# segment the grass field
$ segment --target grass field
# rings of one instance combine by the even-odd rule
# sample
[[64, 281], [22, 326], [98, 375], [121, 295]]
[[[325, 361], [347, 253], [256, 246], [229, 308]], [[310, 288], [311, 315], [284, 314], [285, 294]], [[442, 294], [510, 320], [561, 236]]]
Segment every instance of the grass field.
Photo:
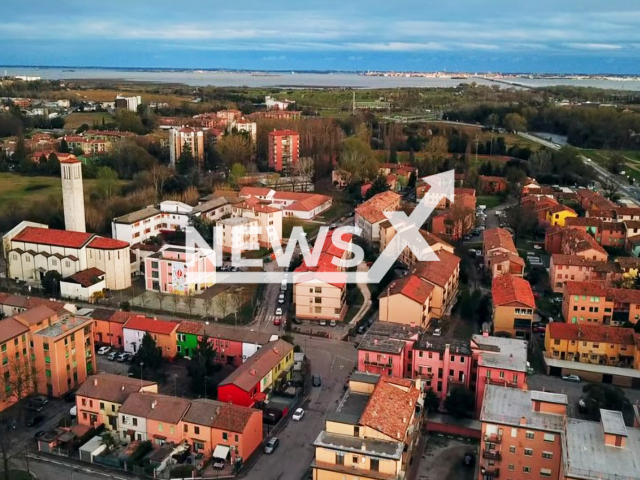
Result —
[[485, 205], [489, 209], [495, 208], [502, 204], [503, 202], [500, 197], [496, 196], [478, 196], [476, 199], [476, 205]]
[[301, 226], [306, 234], [308, 239], [313, 236], [320, 230], [321, 223], [313, 222], [295, 218], [284, 218], [282, 224], [283, 222], [283, 233], [282, 231], [283, 238], [289, 238], [294, 227], [297, 226]]
[[109, 113], [103, 112], [75, 112], [65, 116], [65, 127], [71, 129], [78, 129], [82, 124], [86, 124], [91, 127], [94, 124], [101, 124], [104, 118], [105, 123], [113, 122], [113, 117]]
[[[46, 199], [52, 195], [57, 197], [61, 197], [61, 182], [59, 177], [34, 176], [30, 177], [11, 173], [0, 173], [0, 203], [13, 200], [33, 202]], [[84, 179], [84, 186], [85, 193], [93, 191], [97, 185], [97, 181], [92, 179]], [[127, 182], [121, 181], [122, 186]]]
[[580, 152], [585, 156], [589, 158], [593, 161], [606, 168], [610, 158], [616, 154], [621, 155], [624, 159], [626, 167], [625, 170], [625, 175], [633, 178], [636, 183], [640, 182], [640, 151], [627, 151], [605, 150], [584, 149]]
[[71, 90], [65, 93], [64, 97], [101, 102], [111, 102], [115, 100], [117, 94], [122, 94], [129, 96], [142, 96], [144, 103], [153, 102], [166, 102], [173, 106], [177, 106], [192, 99], [194, 97], [177, 95], [170, 93], [150, 93], [144, 89], [128, 88], [124, 87], [117, 89], [93, 89]]

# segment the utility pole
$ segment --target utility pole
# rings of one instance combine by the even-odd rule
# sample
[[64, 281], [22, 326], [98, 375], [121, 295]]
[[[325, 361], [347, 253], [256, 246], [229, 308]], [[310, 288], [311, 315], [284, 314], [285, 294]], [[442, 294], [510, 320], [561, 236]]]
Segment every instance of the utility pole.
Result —
[[352, 110], [352, 114], [353, 112], [355, 115], [356, 107], [356, 97], [355, 90], [353, 90]]
[[478, 154], [478, 150], [479, 138], [477, 134], [476, 133], [475, 140], [475, 144], [476, 148], [475, 155], [475, 165], [477, 168]]

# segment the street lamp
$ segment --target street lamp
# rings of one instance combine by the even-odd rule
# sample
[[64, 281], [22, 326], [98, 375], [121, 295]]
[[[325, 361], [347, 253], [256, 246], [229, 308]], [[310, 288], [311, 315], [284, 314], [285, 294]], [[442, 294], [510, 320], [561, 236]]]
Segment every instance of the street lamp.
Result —
[[143, 385], [143, 370], [144, 362], [141, 361], [140, 363], [141, 375], [140, 380], [141, 378], [141, 389]]

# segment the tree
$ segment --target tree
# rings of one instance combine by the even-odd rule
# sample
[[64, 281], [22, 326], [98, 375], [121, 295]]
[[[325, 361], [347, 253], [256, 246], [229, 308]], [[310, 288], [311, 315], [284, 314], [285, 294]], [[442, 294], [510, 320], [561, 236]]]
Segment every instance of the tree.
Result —
[[216, 144], [216, 148], [220, 156], [228, 166], [238, 163], [247, 166], [252, 163], [253, 149], [251, 138], [246, 135], [237, 133], [233, 134], [225, 135], [217, 140]]
[[448, 413], [456, 418], [474, 417], [474, 405], [475, 403], [474, 396], [466, 387], [459, 385], [455, 385], [450, 391], [444, 402], [444, 406]]
[[443, 136], [437, 135], [432, 137], [423, 149], [423, 156], [418, 161], [418, 167], [422, 175], [431, 175], [437, 173], [441, 164], [449, 156], [447, 138]]
[[60, 294], [60, 282], [63, 276], [58, 272], [54, 270], [50, 270], [52, 271], [47, 271], [42, 279], [42, 285], [44, 292], [53, 297], [59, 298]]
[[379, 193], [381, 193], [390, 190], [390, 185], [386, 182], [386, 178], [382, 175], [376, 177], [370, 188], [366, 191], [366, 199], [368, 199]]
[[517, 242], [521, 235], [532, 234], [536, 229], [538, 222], [535, 212], [530, 208], [519, 205], [507, 210], [506, 221], [513, 231], [514, 240]]
[[609, 159], [607, 163], [607, 169], [614, 174], [619, 174], [625, 170], [625, 160], [623, 156], [618, 153], [614, 153]]
[[433, 389], [434, 388], [430, 388], [426, 393], [424, 401], [424, 405], [428, 413], [429, 412], [434, 412], [438, 411], [440, 403], [440, 399]]
[[242, 163], [234, 163], [231, 167], [229, 174], [229, 182], [232, 186], [237, 187], [239, 179], [246, 176], [246, 170]]
[[[312, 178], [314, 174], [315, 166], [313, 159], [308, 157], [301, 157], [293, 166], [293, 175], [305, 178]], [[305, 181], [305, 191], [307, 184]]]
[[505, 128], [511, 131], [519, 132], [527, 130], [527, 122], [525, 118], [521, 115], [517, 113], [510, 113], [505, 116], [504, 121]]
[[379, 172], [379, 165], [368, 143], [356, 137], [347, 138], [343, 143], [339, 159], [339, 164], [338, 168], [345, 182], [350, 185], [356, 182], [365, 182], [369, 181], [377, 176]]
[[148, 133], [147, 129], [143, 123], [142, 119], [136, 112], [132, 112], [124, 109], [117, 110], [115, 117], [116, 122], [120, 130], [125, 131], [129, 131], [140, 135]]
[[3, 475], [4, 480], [10, 480], [9, 467], [9, 461], [12, 456], [12, 452], [15, 446], [18, 442], [18, 434], [19, 430], [13, 428], [8, 419], [6, 421], [0, 422], [0, 455], [2, 456], [3, 470], [4, 474]]
[[108, 200], [115, 194], [118, 183], [118, 175], [116, 171], [109, 167], [104, 166], [98, 169], [96, 177], [97, 179], [97, 187], [100, 194], [102, 198]]
[[[157, 346], [156, 342], [149, 333], [145, 333], [138, 350], [136, 354], [137, 361], [131, 364], [129, 368], [129, 373], [134, 376], [140, 378], [142, 375], [142, 379], [152, 377], [162, 376], [164, 375], [162, 371], [164, 364], [164, 359], [162, 355], [161, 349]], [[142, 367], [139, 365], [142, 363]]]
[[246, 302], [246, 295], [244, 290], [239, 289], [229, 296], [229, 300], [234, 311], [235, 326], [239, 325], [238, 324], [238, 314], [242, 309]]
[[63, 138], [60, 143], [59, 151], [62, 153], [70, 153], [70, 150], [67, 141]]
[[215, 302], [216, 306], [221, 314], [221, 318], [225, 318], [227, 314], [227, 311], [229, 307], [229, 298], [227, 292], [220, 292], [215, 298]]
[[204, 336], [198, 342], [195, 353], [191, 357], [188, 368], [188, 374], [191, 380], [190, 387], [193, 394], [198, 395], [202, 395], [206, 393], [208, 397], [213, 397], [215, 386], [208, 377], [212, 377], [220, 367], [215, 361], [216, 353], [213, 348], [210, 337]]
[[163, 193], [164, 187], [168, 179], [174, 174], [173, 170], [162, 164], [156, 163], [149, 170], [150, 179], [156, 193], [156, 197], [159, 199], [162, 193]]
[[189, 174], [193, 170], [195, 166], [195, 162], [192, 151], [190, 145], [185, 143], [182, 147], [181, 153], [177, 161], [177, 170], [179, 174], [185, 175]]
[[207, 321], [208, 321], [210, 317], [210, 313], [214, 305], [214, 298], [212, 297], [208, 296], [203, 300], [205, 311], [205, 317]]
[[196, 301], [196, 297], [194, 293], [190, 288], [186, 293], [185, 298], [185, 302], [187, 306], [190, 315], [192, 315], [192, 311], [195, 305]]
[[543, 175], [550, 174], [552, 171], [552, 154], [550, 150], [544, 149], [540, 149], [532, 154], [532, 155], [529, 159], [529, 166], [531, 170], [532, 175], [537, 178]]
[[590, 383], [583, 387], [583, 392], [585, 395], [584, 400], [587, 406], [589, 417], [595, 421], [600, 421], [600, 409], [616, 410], [622, 412], [629, 405], [629, 401], [621, 388], [610, 384]]
[[620, 198], [620, 183], [613, 178], [613, 176], [609, 175], [605, 179], [602, 183], [602, 190], [604, 194], [605, 198], [606, 198], [614, 202]]

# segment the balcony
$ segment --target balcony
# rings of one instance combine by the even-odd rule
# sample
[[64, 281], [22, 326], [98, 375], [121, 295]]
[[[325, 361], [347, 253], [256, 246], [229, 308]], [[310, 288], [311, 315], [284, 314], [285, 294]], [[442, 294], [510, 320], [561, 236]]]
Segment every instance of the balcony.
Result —
[[495, 468], [489, 467], [490, 468], [481, 467], [481, 474], [485, 477], [498, 478], [500, 469], [499, 468]]
[[502, 459], [501, 452], [492, 450], [483, 450], [482, 457], [485, 459], [499, 461]]
[[380, 362], [373, 360], [365, 360], [364, 363], [366, 365], [374, 366], [382, 368], [393, 368], [393, 365], [387, 361], [383, 363], [381, 360]]
[[496, 444], [501, 444], [502, 436], [503, 435], [497, 434], [485, 434], [484, 437], [484, 441]]

